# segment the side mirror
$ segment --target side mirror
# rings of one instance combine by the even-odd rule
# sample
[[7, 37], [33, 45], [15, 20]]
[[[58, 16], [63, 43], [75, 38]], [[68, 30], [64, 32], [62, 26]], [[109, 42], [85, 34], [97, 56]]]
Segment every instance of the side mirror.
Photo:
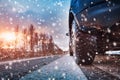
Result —
[[66, 36], [69, 36], [69, 33], [66, 33]]

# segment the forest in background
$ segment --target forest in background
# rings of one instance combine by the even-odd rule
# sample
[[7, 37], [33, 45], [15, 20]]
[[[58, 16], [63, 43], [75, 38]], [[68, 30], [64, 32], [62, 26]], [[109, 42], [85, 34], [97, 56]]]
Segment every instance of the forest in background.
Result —
[[[16, 27], [13, 32], [14, 32], [14, 36], [10, 35], [11, 33], [12, 32], [8, 33], [8, 38], [7, 35], [3, 34], [3, 37], [5, 38], [0, 38], [0, 61], [6, 60], [17, 59], [27, 58], [34, 57], [44, 56], [53, 55], [63, 54], [63, 50], [58, 47], [55, 43], [53, 39], [52, 35], [46, 33], [36, 32], [36, 31], [35, 27], [31, 24], [29, 27], [22, 29], [21, 30], [19, 26], [16, 26]], [[15, 39], [12, 39], [13, 38]], [[4, 40], [5, 39], [7, 40]]]

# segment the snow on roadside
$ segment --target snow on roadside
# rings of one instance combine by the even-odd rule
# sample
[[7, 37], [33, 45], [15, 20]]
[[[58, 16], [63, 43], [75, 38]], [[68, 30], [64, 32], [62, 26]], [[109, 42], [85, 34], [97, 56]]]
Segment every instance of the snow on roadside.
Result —
[[34, 73], [28, 74], [20, 79], [21, 80], [87, 80], [87, 79], [79, 67], [75, 62], [73, 58], [67, 55], [63, 57], [45, 66], [40, 69], [37, 69], [39, 70], [32, 72]]

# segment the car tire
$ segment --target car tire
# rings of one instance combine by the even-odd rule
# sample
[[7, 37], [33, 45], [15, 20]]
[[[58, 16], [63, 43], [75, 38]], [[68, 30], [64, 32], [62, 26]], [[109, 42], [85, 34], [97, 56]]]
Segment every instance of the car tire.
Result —
[[94, 60], [96, 52], [96, 37], [93, 36], [86, 33], [81, 32], [83, 31], [78, 31], [76, 34], [76, 39], [77, 37], [76, 44], [76, 62], [77, 64], [88, 65], [92, 64]]
[[70, 36], [69, 48], [69, 52], [70, 56], [74, 56], [75, 52], [76, 52], [75, 47], [75, 28], [76, 24], [74, 20], [73, 20], [72, 24], [72, 28]]
[[[85, 65], [89, 65], [93, 63], [95, 57], [96, 49], [97, 49], [96, 46], [96, 37], [91, 35], [87, 33], [85, 33], [78, 29], [76, 23], [75, 26], [75, 32], [71, 32], [74, 34], [71, 34], [75, 36], [73, 37], [72, 37], [70, 41], [71, 41], [70, 46], [70, 51], [71, 51], [70, 55], [74, 56], [72, 55], [75, 54], [75, 59], [77, 64], [79, 65], [80, 64]], [[74, 46], [73, 44], [74, 41]]]

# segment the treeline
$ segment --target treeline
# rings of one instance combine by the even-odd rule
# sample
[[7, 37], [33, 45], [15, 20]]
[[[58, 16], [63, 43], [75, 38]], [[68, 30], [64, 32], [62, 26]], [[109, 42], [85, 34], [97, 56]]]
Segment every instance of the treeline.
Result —
[[[35, 28], [31, 23], [30, 27], [22, 29], [23, 30], [19, 29], [19, 26], [16, 27], [14, 31], [15, 33], [16, 39], [14, 43], [14, 48], [10, 49], [12, 48], [8, 48], [6, 49], [2, 48], [2, 46], [0, 46], [0, 60], [16, 59], [17, 57], [17, 59], [22, 58], [32, 57], [39, 56], [43, 56], [52, 55], [61, 54], [64, 52], [55, 44], [52, 36], [46, 33], [36, 32], [36, 29]], [[20, 32], [22, 32], [22, 36], [23, 35], [21, 39], [22, 39], [22, 46], [18, 47], [20, 46], [17, 45], [21, 43], [19, 39], [20, 38], [17, 38]]]

